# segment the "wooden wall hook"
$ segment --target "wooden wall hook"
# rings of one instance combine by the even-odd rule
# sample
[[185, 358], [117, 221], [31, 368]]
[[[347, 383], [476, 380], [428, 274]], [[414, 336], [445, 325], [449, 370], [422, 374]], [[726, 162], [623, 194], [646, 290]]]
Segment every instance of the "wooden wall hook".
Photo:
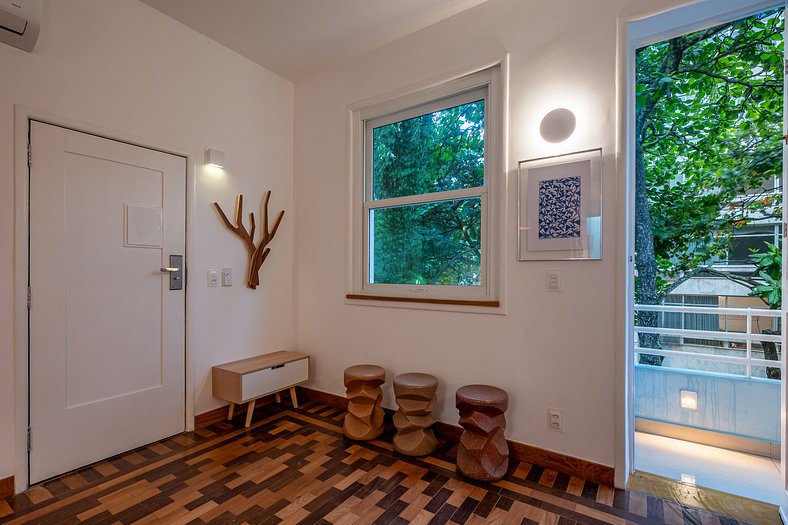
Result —
[[272, 229], [268, 229], [269, 223], [268, 218], [269, 202], [272, 191], [268, 190], [265, 195], [263, 203], [263, 218], [262, 235], [259, 243], [256, 247], [254, 240], [256, 225], [253, 211], [249, 213], [250, 223], [250, 228], [248, 232], [243, 223], [243, 195], [238, 195], [236, 209], [235, 226], [230, 222], [218, 203], [213, 203], [225, 225], [243, 240], [249, 257], [249, 265], [247, 277], [247, 287], [254, 289], [260, 284], [259, 272], [270, 251], [267, 246], [275, 236], [285, 212], [281, 210], [277, 216]]

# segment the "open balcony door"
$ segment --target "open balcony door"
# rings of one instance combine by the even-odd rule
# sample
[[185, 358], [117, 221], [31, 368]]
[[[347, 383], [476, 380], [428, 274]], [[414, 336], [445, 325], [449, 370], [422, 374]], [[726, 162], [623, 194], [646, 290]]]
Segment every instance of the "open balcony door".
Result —
[[[786, 418], [786, 407], [788, 407], [788, 390], [785, 385], [788, 380], [786, 362], [786, 348], [788, 325], [786, 325], [786, 308], [788, 296], [786, 289], [786, 282], [788, 275], [788, 259], [784, 252], [788, 238], [788, 212], [785, 201], [786, 187], [788, 180], [788, 170], [786, 166], [786, 152], [788, 141], [788, 93], [788, 59], [784, 54], [784, 89], [783, 112], [783, 158], [782, 189], [783, 199], [782, 220], [783, 224], [782, 235], [782, 246], [783, 250], [782, 267], [781, 330], [781, 405], [781, 441], [780, 445], [781, 461], [781, 469], [784, 493], [784, 503], [780, 507], [780, 513], [783, 523], [788, 524], [788, 462], [786, 458], [788, 454], [788, 447], [786, 443], [788, 436], [788, 418]], [[786, 31], [784, 27], [783, 40], [785, 44]]]
[[[625, 438], [622, 446], [617, 446], [616, 486], [622, 488], [626, 486], [630, 474], [634, 472], [635, 465], [634, 450], [634, 403], [633, 396], [634, 374], [634, 332], [633, 301], [634, 277], [633, 267], [634, 251], [634, 160], [635, 138], [634, 134], [635, 84], [634, 76], [635, 50], [640, 47], [729, 20], [745, 17], [751, 14], [783, 6], [788, 12], [788, 0], [698, 0], [663, 11], [622, 21], [621, 34], [626, 35], [623, 44], [627, 47], [622, 56], [623, 86], [623, 97], [620, 109], [623, 113], [622, 121], [624, 155], [627, 168], [627, 194], [623, 202], [627, 209], [627, 223], [624, 235], [627, 257], [622, 316], [625, 330], [624, 375], [625, 383], [617, 396], [623, 400], [625, 423], [618, 428]], [[788, 390], [785, 385], [788, 377], [785, 355], [788, 345], [788, 326], [786, 316], [788, 269], [788, 257], [782, 256], [782, 276], [783, 280], [781, 322], [781, 415], [780, 432], [781, 468], [785, 502], [779, 507], [783, 523], [788, 524], [788, 415]], [[783, 146], [782, 186], [783, 196], [788, 182], [788, 171], [785, 164], [788, 159], [788, 138]], [[788, 245], [788, 210], [784, 204], [782, 214], [782, 246]], [[788, 97], [783, 98], [783, 133], [788, 137]], [[785, 58], [784, 93], [788, 93], [788, 54]]]

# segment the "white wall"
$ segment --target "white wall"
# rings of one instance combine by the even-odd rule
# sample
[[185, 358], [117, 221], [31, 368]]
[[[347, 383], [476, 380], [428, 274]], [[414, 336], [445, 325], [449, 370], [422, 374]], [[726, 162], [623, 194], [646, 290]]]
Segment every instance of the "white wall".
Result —
[[[506, 389], [510, 398], [507, 435], [514, 440], [608, 465], [614, 465], [614, 430], [619, 412], [615, 410], [616, 348], [622, 342], [616, 331], [616, 286], [622, 282], [619, 228], [625, 214], [619, 205], [624, 179], [615, 167], [617, 17], [678, 2], [630, 0], [553, 0], [549, 1], [493, 0], [366, 55], [351, 66], [330, 71], [296, 85], [295, 162], [297, 305], [297, 346], [314, 356], [314, 388], [343, 395], [342, 369], [365, 361], [386, 367], [388, 374], [385, 405], [395, 407], [389, 381], [397, 374], [410, 371], [430, 372], [440, 378], [438, 418], [456, 425], [455, 390], [466, 383], [489, 383]], [[349, 165], [348, 106], [432, 80], [509, 54], [509, 128], [505, 222], [502, 230], [507, 277], [507, 316], [351, 305], [345, 303]], [[603, 147], [603, 261], [518, 262], [516, 255], [516, 169], [519, 160], [598, 147]], [[575, 135], [560, 145], [547, 144], [537, 135], [542, 116], [556, 107], [567, 107], [578, 115]], [[564, 410], [565, 433], [547, 430], [547, 407]], [[563, 291], [559, 293], [545, 291], [546, 269], [561, 270]]]
[[[780, 382], [757, 378], [749, 378], [720, 373], [682, 370], [636, 364], [634, 374], [634, 392], [633, 401], [635, 417], [740, 436], [780, 444]], [[698, 405], [696, 411], [680, 407], [680, 393], [683, 389], [697, 393]]]
[[[188, 337], [197, 414], [222, 404], [210, 395], [210, 365], [259, 353], [293, 346], [292, 260], [294, 219], [292, 189], [293, 128], [293, 84], [134, 0], [71, 0], [67, 2], [45, 1], [42, 34], [33, 55], [0, 44], [0, 71], [4, 72], [0, 92], [0, 479], [14, 474], [14, 455], [16, 450], [13, 309], [14, 214], [13, 129], [14, 103], [36, 108], [123, 135], [193, 153], [198, 164], [193, 188], [193, 220], [188, 224], [192, 243], [187, 249], [190, 275]], [[286, 215], [261, 274], [262, 284], [255, 292], [244, 287], [245, 252], [240, 240], [224, 228], [210, 204], [217, 199], [226, 210], [233, 210], [235, 194], [243, 192], [249, 205], [259, 210], [259, 200], [265, 190], [272, 189], [271, 213], [286, 209]], [[233, 266], [236, 276], [233, 288], [206, 288], [206, 269]], [[200, 166], [206, 146], [226, 151], [227, 167], [224, 175], [217, 175]]]

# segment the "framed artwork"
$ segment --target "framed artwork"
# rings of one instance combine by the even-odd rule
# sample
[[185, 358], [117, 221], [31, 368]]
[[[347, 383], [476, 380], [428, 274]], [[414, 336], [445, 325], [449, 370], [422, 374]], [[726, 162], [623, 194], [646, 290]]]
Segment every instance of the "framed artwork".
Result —
[[519, 163], [518, 230], [518, 260], [601, 260], [602, 203], [601, 164], [602, 148], [567, 154], [522, 161]]

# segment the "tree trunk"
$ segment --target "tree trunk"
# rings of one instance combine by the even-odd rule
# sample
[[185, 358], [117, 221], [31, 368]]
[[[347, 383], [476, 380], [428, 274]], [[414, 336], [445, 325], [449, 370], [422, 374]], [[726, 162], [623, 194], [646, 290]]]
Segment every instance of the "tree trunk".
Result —
[[[659, 299], [657, 291], [657, 264], [655, 254], [651, 220], [646, 185], [646, 177], [641, 140], [636, 143], [635, 234], [635, 261], [637, 272], [635, 288], [635, 304], [659, 305]], [[639, 326], [658, 327], [658, 312], [636, 312], [635, 324]], [[639, 347], [644, 348], [661, 348], [659, 334], [639, 334]], [[664, 360], [663, 356], [644, 354], [640, 353], [639, 363], [661, 366]]]

